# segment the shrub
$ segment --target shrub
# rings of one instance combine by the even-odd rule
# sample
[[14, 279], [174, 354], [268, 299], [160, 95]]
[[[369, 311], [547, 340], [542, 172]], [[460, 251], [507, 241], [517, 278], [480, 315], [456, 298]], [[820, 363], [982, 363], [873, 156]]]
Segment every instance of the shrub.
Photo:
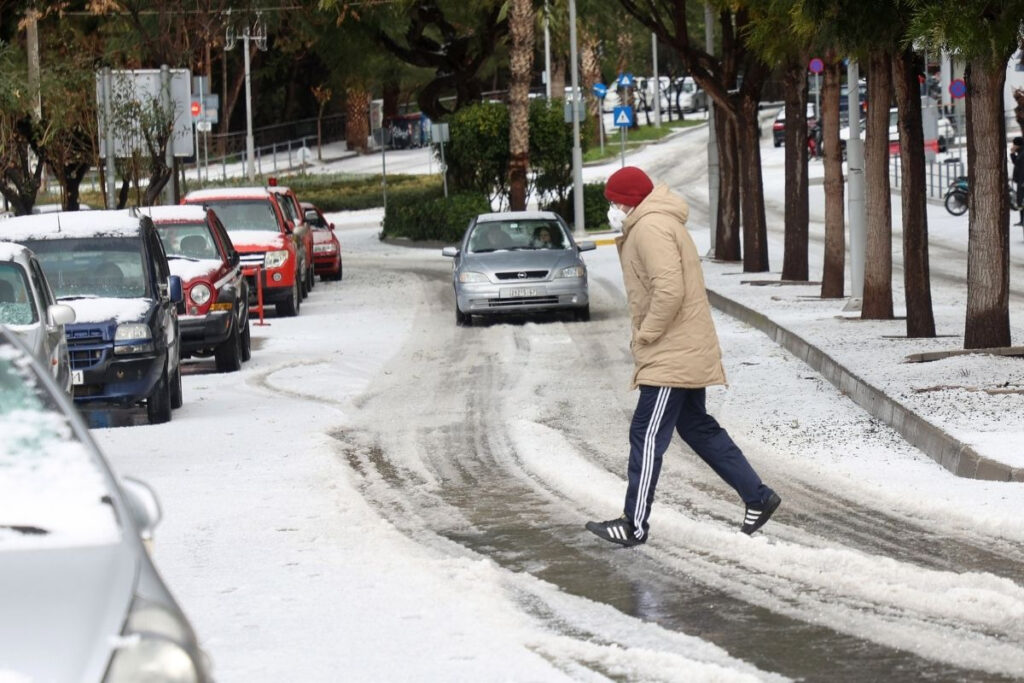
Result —
[[474, 191], [491, 199], [507, 193], [505, 181], [509, 162], [509, 118], [507, 106], [501, 103], [478, 103], [460, 109], [450, 117], [450, 141], [445, 148], [445, 159], [451, 184], [458, 191]]
[[[586, 231], [605, 231], [610, 229], [607, 219], [608, 202], [604, 195], [605, 182], [587, 183], [583, 185], [584, 207], [584, 223]], [[574, 190], [570, 189], [566, 199], [560, 202], [556, 200], [542, 207], [560, 214], [569, 224], [574, 226]]]
[[536, 173], [535, 188], [542, 201], [547, 198], [561, 206], [572, 185], [572, 126], [564, 121], [563, 100], [557, 99], [551, 102], [539, 98], [532, 101], [530, 107], [530, 163], [532, 170]]
[[491, 210], [487, 198], [475, 192], [453, 194], [446, 198], [439, 192], [425, 191], [417, 195], [410, 193], [400, 201], [392, 201], [390, 195], [384, 219], [382, 237], [402, 237], [414, 240], [425, 240], [452, 243], [460, 241], [472, 217]]

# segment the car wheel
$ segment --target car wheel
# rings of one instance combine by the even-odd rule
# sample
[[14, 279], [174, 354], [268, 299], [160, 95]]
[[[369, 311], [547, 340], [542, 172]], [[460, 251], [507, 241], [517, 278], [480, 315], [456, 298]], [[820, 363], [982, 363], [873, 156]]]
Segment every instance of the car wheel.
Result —
[[343, 277], [343, 266], [342, 261], [339, 260], [339, 264], [337, 272], [332, 278], [336, 281], [340, 281]]
[[315, 288], [316, 280], [315, 272], [314, 268], [310, 267], [307, 271], [307, 291], [311, 291]]
[[181, 373], [180, 362], [171, 379], [171, 408], [176, 409], [181, 408], [183, 404], [183, 396], [181, 378]]
[[251, 360], [251, 334], [248, 319], [244, 324], [244, 330], [242, 334], [242, 352], [241, 357], [243, 362]]
[[292, 317], [297, 316], [301, 305], [299, 292], [300, 286], [298, 278], [293, 284], [291, 297], [285, 301], [279, 302], [275, 305], [277, 315], [283, 317]]
[[782, 146], [782, 141], [778, 140], [774, 140], [774, 146], [777, 148]]
[[586, 322], [590, 320], [590, 309], [589, 304], [585, 306], [576, 310], [575, 315], [577, 321]]
[[167, 371], [165, 366], [162, 375], [147, 400], [146, 405], [148, 420], [150, 424], [161, 424], [171, 421], [171, 389]]
[[241, 335], [237, 326], [233, 326], [232, 331], [228, 338], [215, 349], [215, 358], [217, 371], [222, 373], [238, 371], [241, 367], [242, 359], [242, 342]]
[[304, 271], [301, 275], [300, 281], [298, 286], [299, 294], [300, 301], [305, 299], [308, 295], [308, 271]]
[[472, 326], [472, 319], [470, 314], [463, 313], [458, 307], [456, 303], [455, 312], [456, 325], [460, 327], [468, 327]]

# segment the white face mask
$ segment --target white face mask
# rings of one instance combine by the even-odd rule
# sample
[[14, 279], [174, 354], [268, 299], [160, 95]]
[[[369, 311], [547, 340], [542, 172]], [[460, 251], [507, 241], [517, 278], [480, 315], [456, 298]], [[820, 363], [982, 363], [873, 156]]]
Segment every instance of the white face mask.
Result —
[[614, 204], [609, 207], [607, 214], [608, 221], [611, 228], [617, 231], [621, 231], [625, 220], [628, 214], [615, 204]]

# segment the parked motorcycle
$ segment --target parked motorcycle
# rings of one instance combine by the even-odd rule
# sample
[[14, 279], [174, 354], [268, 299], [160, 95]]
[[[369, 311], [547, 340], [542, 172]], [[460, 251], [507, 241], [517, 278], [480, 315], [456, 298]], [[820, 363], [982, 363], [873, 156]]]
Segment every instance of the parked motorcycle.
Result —
[[968, 210], [968, 180], [966, 176], [958, 176], [951, 181], [944, 197], [944, 203], [945, 207], [949, 213], [955, 216], [963, 215]]

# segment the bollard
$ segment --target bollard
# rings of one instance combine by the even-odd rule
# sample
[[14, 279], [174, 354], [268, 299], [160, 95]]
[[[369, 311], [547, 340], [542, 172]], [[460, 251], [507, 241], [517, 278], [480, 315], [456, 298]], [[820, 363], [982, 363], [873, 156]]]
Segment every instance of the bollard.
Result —
[[257, 265], [254, 269], [247, 268], [243, 270], [243, 275], [255, 275], [257, 291], [257, 304], [259, 315], [259, 322], [253, 324], [260, 326], [269, 326], [270, 324], [265, 322], [264, 313], [264, 307], [262, 281], [262, 266]]

